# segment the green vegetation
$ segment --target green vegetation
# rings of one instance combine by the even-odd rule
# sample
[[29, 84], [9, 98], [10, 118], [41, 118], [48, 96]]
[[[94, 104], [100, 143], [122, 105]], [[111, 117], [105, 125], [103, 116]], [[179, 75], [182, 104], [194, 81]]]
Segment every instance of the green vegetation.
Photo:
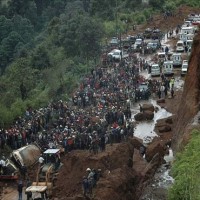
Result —
[[[178, 0], [174, 1], [170, 0], [150, 0], [149, 5], [142, 4], [142, 0], [41, 0], [4, 0], [0, 2], [0, 97], [0, 104], [1, 108], [0, 113], [0, 126], [8, 126], [17, 116], [22, 114], [26, 108], [30, 106], [34, 108], [45, 105], [50, 101], [61, 98], [68, 99], [81, 80], [84, 74], [88, 73], [99, 61], [99, 56], [101, 52], [101, 46], [105, 44], [108, 38], [122, 34], [132, 28], [133, 24], [140, 24], [146, 22], [151, 16], [154, 13], [167, 8], [174, 8], [178, 5], [182, 4], [185, 0]], [[191, 0], [188, 4], [197, 6], [199, 1]]]
[[192, 134], [192, 138], [189, 143], [182, 152], [177, 155], [175, 163], [173, 165], [172, 169], [173, 177], [175, 178], [175, 182], [173, 186], [170, 188], [168, 198], [170, 200], [199, 200], [200, 198], [200, 192], [199, 188], [200, 182], [199, 178], [200, 170], [200, 163], [199, 159], [200, 155], [200, 132], [196, 130], [193, 130]]

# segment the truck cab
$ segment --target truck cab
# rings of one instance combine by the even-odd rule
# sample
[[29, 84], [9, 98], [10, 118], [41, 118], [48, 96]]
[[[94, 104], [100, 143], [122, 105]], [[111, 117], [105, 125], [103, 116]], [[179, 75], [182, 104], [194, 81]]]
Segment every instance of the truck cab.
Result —
[[151, 74], [152, 78], [154, 76], [160, 76], [160, 68], [159, 64], [152, 64], [151, 67]]
[[165, 61], [163, 64], [163, 74], [166, 76], [170, 76], [174, 74], [173, 69], [173, 61]]

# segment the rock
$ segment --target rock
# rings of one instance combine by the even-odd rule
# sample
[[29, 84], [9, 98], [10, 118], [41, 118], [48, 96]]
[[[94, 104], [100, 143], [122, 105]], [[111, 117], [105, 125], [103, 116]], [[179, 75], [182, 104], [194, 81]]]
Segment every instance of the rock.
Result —
[[129, 138], [129, 140], [130, 144], [134, 146], [134, 148], [138, 149], [139, 151], [139, 149], [143, 144], [143, 140], [136, 137], [132, 137], [134, 138]]
[[153, 104], [143, 104], [142, 107], [143, 111], [148, 111], [146, 110], [153, 112], [154, 112], [155, 109], [154, 108]]
[[136, 121], [137, 121], [152, 120], [154, 117], [154, 112], [147, 110], [142, 113], [137, 113], [134, 117]]
[[134, 117], [136, 121], [141, 121], [145, 120], [144, 115], [143, 113], [137, 113]]
[[157, 106], [154, 108], [156, 113], [160, 110], [159, 109]]
[[170, 126], [169, 125], [165, 125], [165, 126], [159, 128], [159, 132], [162, 133], [164, 132], [168, 132], [172, 130]]
[[164, 144], [159, 141], [156, 141], [152, 143], [147, 147], [146, 152], [146, 159], [149, 163], [153, 158], [155, 154], [156, 155], [158, 152], [158, 155], [162, 161], [163, 156], [165, 155], [166, 147]]
[[143, 113], [144, 114], [144, 118], [147, 120], [153, 120], [154, 116], [154, 112], [150, 111], [148, 111], [148, 110]]
[[157, 103], [165, 103], [165, 99], [159, 99], [158, 98]]
[[173, 119], [170, 117], [166, 119], [165, 122], [169, 124], [173, 124]]

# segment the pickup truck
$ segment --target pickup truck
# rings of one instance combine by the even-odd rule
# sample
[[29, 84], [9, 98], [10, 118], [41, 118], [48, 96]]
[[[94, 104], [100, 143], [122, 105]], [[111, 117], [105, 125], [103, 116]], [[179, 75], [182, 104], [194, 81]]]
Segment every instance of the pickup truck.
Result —
[[116, 49], [112, 51], [113, 52], [107, 53], [109, 54], [107, 55], [112, 57], [114, 61], [120, 61], [122, 59], [130, 57], [129, 56], [129, 54], [124, 51], [118, 50], [120, 49]]

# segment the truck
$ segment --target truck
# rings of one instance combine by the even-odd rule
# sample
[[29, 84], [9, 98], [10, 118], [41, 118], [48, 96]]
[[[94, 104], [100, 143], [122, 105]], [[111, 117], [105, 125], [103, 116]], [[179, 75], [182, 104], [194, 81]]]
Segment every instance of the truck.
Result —
[[27, 168], [28, 168], [35, 164], [38, 160], [41, 154], [41, 150], [39, 146], [36, 144], [30, 144], [13, 151], [10, 155], [10, 157], [6, 159], [5, 164], [5, 169], [3, 173], [3, 174], [0, 175], [0, 179], [17, 179], [20, 172], [24, 167]]
[[107, 55], [110, 55], [113, 59], [115, 61], [120, 61], [121, 59], [128, 58], [129, 54], [128, 56], [128, 52], [127, 54], [125, 51], [117, 49], [114, 50]]

